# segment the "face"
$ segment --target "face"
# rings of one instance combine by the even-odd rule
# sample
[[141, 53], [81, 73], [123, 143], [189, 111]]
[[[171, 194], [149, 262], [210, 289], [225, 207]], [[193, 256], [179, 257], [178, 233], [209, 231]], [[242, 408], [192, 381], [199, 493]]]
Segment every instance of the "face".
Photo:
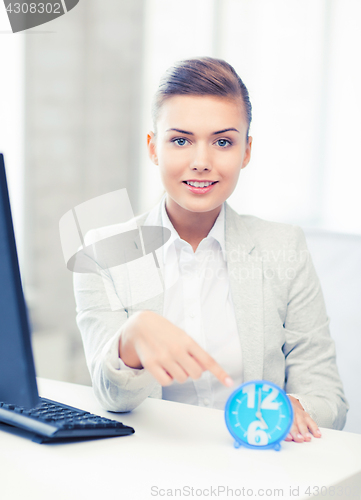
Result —
[[[246, 136], [248, 126], [242, 102], [226, 98], [210, 96], [192, 96], [176, 95], [164, 101], [159, 114], [156, 137], [152, 131], [148, 135], [148, 149], [150, 158], [159, 168], [162, 182], [167, 193], [166, 205], [169, 213], [174, 213], [186, 217], [193, 213], [200, 213], [220, 210], [223, 202], [228, 199], [236, 187], [241, 169], [247, 165], [250, 159], [252, 138], [247, 141]], [[185, 181], [211, 181], [215, 183], [210, 189], [196, 192], [187, 185]]]

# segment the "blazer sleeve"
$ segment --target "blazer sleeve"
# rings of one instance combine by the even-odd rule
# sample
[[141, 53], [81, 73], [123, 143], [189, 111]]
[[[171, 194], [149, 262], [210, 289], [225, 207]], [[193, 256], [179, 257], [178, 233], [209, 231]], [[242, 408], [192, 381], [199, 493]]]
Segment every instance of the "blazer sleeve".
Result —
[[131, 411], [149, 396], [161, 398], [161, 387], [154, 377], [145, 369], [134, 369], [127, 367], [119, 357], [118, 350], [119, 341], [122, 329], [128, 318], [127, 309], [111, 310], [109, 294], [116, 294], [115, 288], [109, 272], [98, 268], [98, 273], [74, 273], [73, 280], [77, 315], [76, 320], [82, 337], [86, 359], [96, 397], [102, 407], [107, 410], [117, 412], [124, 412]]
[[329, 326], [329, 321], [319, 280], [316, 274], [307, 246], [303, 231], [298, 227], [294, 226], [295, 235], [293, 256], [295, 260], [295, 265], [289, 291], [286, 318], [284, 324], [286, 340], [283, 348], [286, 364], [285, 378], [286, 382], [285, 391], [297, 398], [305, 409], [320, 427], [332, 428], [340, 430], [344, 427], [349, 406], [345, 396], [336, 363], [335, 343], [330, 335]]

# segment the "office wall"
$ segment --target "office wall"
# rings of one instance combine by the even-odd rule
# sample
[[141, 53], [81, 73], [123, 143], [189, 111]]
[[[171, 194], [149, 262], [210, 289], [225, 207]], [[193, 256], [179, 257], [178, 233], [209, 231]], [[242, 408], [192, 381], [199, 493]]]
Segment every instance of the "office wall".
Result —
[[108, 0], [104, 2], [87, 0], [82, 2], [68, 15], [30, 33], [26, 36], [25, 65], [26, 92], [25, 125], [25, 247], [24, 282], [33, 330], [35, 357], [39, 375], [87, 383], [89, 379], [85, 365], [81, 342], [75, 321], [75, 306], [72, 288], [72, 275], [65, 267], [60, 244], [58, 224], [62, 215], [74, 206], [102, 194], [126, 187], [135, 213], [138, 207], [137, 190], [137, 177], [139, 169], [138, 140], [142, 70], [144, 0]]
[[[357, 0], [302, 0], [183, 0], [181, 9], [175, 9], [176, 0], [148, 0], [146, 60], [146, 78], [144, 84], [145, 113], [149, 108], [152, 96], [162, 74], [175, 60], [195, 56], [208, 55], [222, 58], [232, 64], [247, 86], [253, 108], [253, 118], [250, 131], [253, 141], [251, 163], [241, 172], [238, 184], [228, 202], [240, 213], [248, 213], [267, 219], [334, 231], [361, 234], [361, 202], [358, 192], [361, 179], [359, 153], [361, 98], [361, 67], [358, 62], [361, 43], [361, 2]], [[152, 193], [160, 191], [157, 172], [144, 151], [142, 161], [142, 203], [145, 209], [156, 198]], [[149, 114], [145, 114], [144, 123], [149, 127]]]
[[14, 224], [18, 247], [19, 258], [21, 263], [23, 259], [23, 229], [24, 223], [23, 216], [24, 212], [23, 199], [23, 169], [24, 153], [23, 149], [24, 137], [24, 89], [25, 85], [24, 76], [24, 37], [15, 37], [9, 29], [9, 23], [5, 8], [0, 10], [0, 57], [1, 67], [0, 90], [0, 152], [4, 154], [6, 165], [6, 170]]

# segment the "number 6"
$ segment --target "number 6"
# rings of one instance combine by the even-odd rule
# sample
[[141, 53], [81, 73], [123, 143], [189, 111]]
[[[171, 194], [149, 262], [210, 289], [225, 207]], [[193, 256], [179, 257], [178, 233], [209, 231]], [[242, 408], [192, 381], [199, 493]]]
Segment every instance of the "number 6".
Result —
[[269, 444], [268, 443], [268, 437], [265, 431], [260, 429], [262, 428], [263, 423], [257, 420], [252, 422], [251, 423], [248, 427], [247, 432], [247, 439], [249, 444], [261, 446]]

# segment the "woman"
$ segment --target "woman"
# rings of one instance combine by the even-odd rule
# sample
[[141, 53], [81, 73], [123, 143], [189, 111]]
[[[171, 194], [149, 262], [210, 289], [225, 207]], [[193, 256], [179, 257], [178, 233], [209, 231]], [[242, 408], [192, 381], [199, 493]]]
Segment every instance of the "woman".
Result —
[[[158, 166], [165, 191], [163, 198], [153, 210], [129, 222], [138, 226], [157, 225], [170, 229], [171, 237], [157, 252], [166, 285], [165, 291], [148, 300], [118, 309], [108, 306], [111, 295], [115, 301], [122, 297], [127, 286], [126, 265], [101, 271], [97, 274], [74, 274], [79, 327], [95, 392], [102, 406], [111, 411], [130, 411], [149, 396], [222, 409], [234, 385], [254, 379], [269, 380], [284, 388], [289, 395], [294, 411], [294, 421], [287, 439], [302, 442], [321, 436], [318, 426], [340, 429], [344, 426], [348, 407], [336, 366], [334, 344], [329, 334], [328, 323], [321, 288], [309, 256], [302, 231], [296, 226], [269, 222], [250, 216], [242, 216], [233, 211], [226, 201], [236, 187], [240, 172], [250, 162], [252, 142], [249, 132], [251, 120], [251, 106], [247, 89], [232, 67], [224, 61], [210, 58], [183, 60], [169, 70], [163, 78], [154, 100], [153, 111], [154, 130], [148, 134], [147, 142], [150, 159]], [[124, 231], [126, 225], [96, 230], [96, 240]], [[177, 266], [168, 266], [173, 256]], [[177, 279], [171, 278], [177, 267]]]

